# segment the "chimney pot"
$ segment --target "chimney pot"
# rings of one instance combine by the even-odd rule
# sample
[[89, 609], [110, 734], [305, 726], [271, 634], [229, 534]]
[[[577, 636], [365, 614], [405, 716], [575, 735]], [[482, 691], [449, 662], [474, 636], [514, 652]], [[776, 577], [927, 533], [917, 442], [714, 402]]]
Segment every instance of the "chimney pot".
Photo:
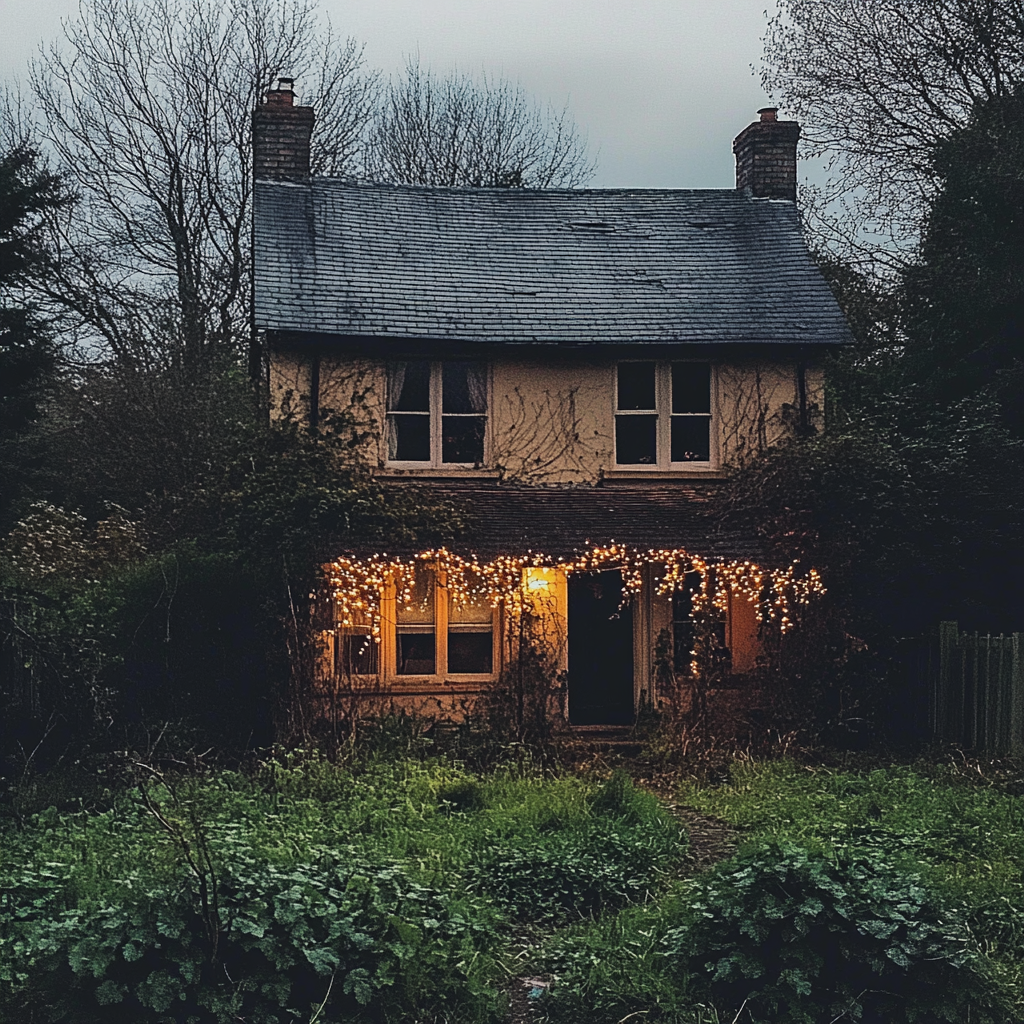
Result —
[[762, 123], [773, 122], [777, 122], [777, 107], [766, 107], [758, 110], [758, 114], [760, 115], [760, 120]]
[[293, 106], [295, 97], [294, 88], [294, 79], [287, 77], [279, 77], [275, 88], [269, 89], [264, 95], [264, 102], [269, 105], [276, 106]]

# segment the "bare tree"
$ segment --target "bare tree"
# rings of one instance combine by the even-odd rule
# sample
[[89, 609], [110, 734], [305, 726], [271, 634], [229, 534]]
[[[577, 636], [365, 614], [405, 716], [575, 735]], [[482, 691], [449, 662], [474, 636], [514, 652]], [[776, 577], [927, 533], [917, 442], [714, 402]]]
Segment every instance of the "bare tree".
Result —
[[[916, 237], [936, 182], [931, 160], [935, 144], [963, 125], [977, 102], [1016, 91], [1024, 79], [1024, 0], [782, 0], [766, 34], [762, 80], [765, 90], [802, 120], [805, 154], [828, 159], [829, 182], [815, 199], [825, 240], [848, 255], [877, 256], [883, 244], [895, 259]], [[879, 237], [865, 237], [865, 229]]]
[[530, 99], [521, 87], [506, 80], [482, 78], [479, 82], [464, 74], [454, 73], [443, 79], [410, 60], [403, 76], [387, 85], [369, 131], [365, 163], [366, 174], [372, 179], [398, 183], [448, 186], [579, 187], [593, 174], [594, 165], [588, 155], [586, 142], [567, 110], [545, 109]]
[[231, 356], [239, 351], [248, 331], [250, 295], [251, 124], [261, 94], [279, 73], [298, 76], [320, 117], [314, 156], [316, 170], [333, 173], [355, 167], [361, 136], [374, 104], [375, 77], [362, 72], [362, 48], [351, 39], [338, 42], [320, 21], [313, 0], [82, 0], [78, 17], [64, 25], [64, 40], [41, 53], [30, 71], [38, 137], [79, 200], [53, 221], [59, 268], [45, 280], [48, 296], [77, 319], [94, 354], [105, 352], [134, 365], [200, 364], [210, 355]]

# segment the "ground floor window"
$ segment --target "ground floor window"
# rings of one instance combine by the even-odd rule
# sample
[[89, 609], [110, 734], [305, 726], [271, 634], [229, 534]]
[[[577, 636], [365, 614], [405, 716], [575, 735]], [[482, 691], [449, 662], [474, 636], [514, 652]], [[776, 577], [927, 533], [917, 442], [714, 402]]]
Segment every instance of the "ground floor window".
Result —
[[[694, 599], [701, 587], [701, 574], [695, 571], [685, 574], [682, 587], [674, 591], [671, 596], [673, 652], [673, 668], [676, 674], [684, 676], [691, 675], [696, 637], [696, 627], [692, 616]], [[716, 662], [728, 664], [730, 654], [727, 644], [727, 619], [726, 614], [714, 611], [716, 621], [712, 623], [711, 636], [717, 653]]]
[[413, 577], [385, 593], [382, 603], [380, 642], [374, 642], [367, 629], [347, 627], [341, 630], [337, 650], [338, 669], [352, 674], [381, 675], [401, 680], [456, 677], [477, 680], [493, 679], [498, 662], [497, 613], [486, 596], [449, 592], [442, 574], [424, 566], [417, 566]]
[[492, 674], [494, 667], [494, 610], [488, 600], [481, 596], [470, 596], [461, 601], [449, 596], [447, 643], [447, 669], [450, 674]]

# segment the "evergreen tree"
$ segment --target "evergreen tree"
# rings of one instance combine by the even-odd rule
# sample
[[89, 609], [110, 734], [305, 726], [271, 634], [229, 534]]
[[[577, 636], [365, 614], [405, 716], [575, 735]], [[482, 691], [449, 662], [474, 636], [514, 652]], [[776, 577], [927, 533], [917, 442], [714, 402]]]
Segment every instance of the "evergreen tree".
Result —
[[940, 186], [929, 212], [917, 262], [903, 273], [907, 376], [920, 384], [928, 401], [949, 405], [982, 390], [999, 395], [1006, 423], [1018, 437], [1024, 437], [1024, 168], [1024, 93], [1014, 93], [977, 103], [968, 124], [935, 147], [933, 163]]
[[45, 386], [52, 380], [56, 364], [56, 344], [50, 325], [29, 297], [29, 285], [50, 272], [54, 262], [44, 240], [43, 228], [46, 215], [71, 202], [59, 178], [45, 169], [34, 150], [19, 144], [0, 154], [0, 478], [5, 482], [0, 491], [0, 526], [9, 525], [10, 514], [24, 488], [28, 466], [22, 443], [26, 430], [35, 421]]
[[51, 263], [51, 256], [42, 241], [41, 226], [46, 213], [69, 202], [59, 179], [41, 166], [37, 154], [25, 147], [18, 147], [0, 156], [0, 440], [6, 440], [23, 429], [35, 416], [41, 385], [54, 370], [55, 352], [53, 338], [43, 318], [25, 296], [24, 287], [32, 277], [45, 274]]

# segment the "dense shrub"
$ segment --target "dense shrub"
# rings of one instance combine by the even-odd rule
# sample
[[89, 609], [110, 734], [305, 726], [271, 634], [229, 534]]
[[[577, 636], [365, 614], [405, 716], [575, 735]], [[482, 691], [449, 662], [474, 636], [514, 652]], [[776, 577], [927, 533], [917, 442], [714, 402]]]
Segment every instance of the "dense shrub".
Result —
[[767, 1024], [781, 1020], [801, 1024], [844, 1018], [874, 1023], [996, 1020], [993, 994], [977, 969], [978, 962], [959, 914], [944, 906], [913, 876], [899, 872], [877, 854], [841, 852], [833, 858], [786, 843], [771, 842], [756, 847], [703, 877], [687, 901], [688, 922], [666, 934], [663, 951], [690, 979], [694, 989], [707, 987], [716, 1005], [732, 1014], [745, 1007], [746, 1019]]
[[733, 763], [728, 785], [704, 788], [683, 786], [680, 795], [700, 810], [721, 817], [761, 838], [781, 840], [828, 851], [859, 850], [885, 854], [954, 901], [968, 906], [968, 925], [985, 948], [987, 958], [999, 960], [1024, 992], [1024, 913], [1024, 797], [1005, 792], [972, 769], [947, 764], [887, 767], [861, 772], [803, 765], [790, 761]]
[[0, 1016], [9, 1020], [85, 1021], [136, 1024], [168, 1020], [280, 1022], [309, 1019], [312, 1007], [326, 1003], [329, 1019], [407, 1019], [410, 1014], [427, 1016], [440, 1005], [471, 1020], [485, 1018], [496, 999], [472, 967], [496, 940], [485, 913], [417, 884], [401, 866], [368, 860], [352, 849], [311, 849], [305, 862], [287, 865], [260, 863], [246, 856], [243, 834], [235, 858], [218, 869], [215, 903], [205, 906], [188, 874], [163, 885], [127, 878], [103, 901], [61, 909], [46, 874], [26, 872], [5, 898], [19, 908], [0, 930]]

